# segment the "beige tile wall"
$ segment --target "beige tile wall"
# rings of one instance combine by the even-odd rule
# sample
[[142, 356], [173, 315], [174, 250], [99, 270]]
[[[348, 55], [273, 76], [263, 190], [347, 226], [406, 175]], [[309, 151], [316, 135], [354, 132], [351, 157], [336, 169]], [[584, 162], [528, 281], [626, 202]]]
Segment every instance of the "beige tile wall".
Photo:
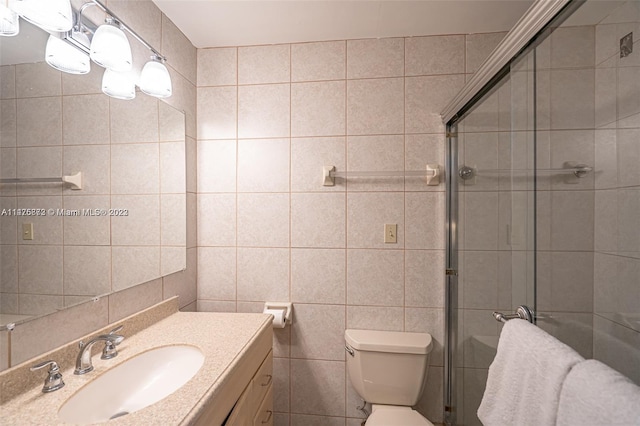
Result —
[[[16, 74], [13, 66], [0, 67], [2, 132], [1, 139], [1, 177], [16, 177], [16, 161], [19, 170], [34, 169], [46, 174], [60, 175], [81, 165], [83, 170], [96, 176], [87, 176], [87, 185], [80, 194], [63, 194], [61, 189], [2, 189], [2, 207], [28, 207], [36, 195], [41, 203], [43, 195], [52, 198], [45, 204], [69, 208], [83, 200], [97, 205], [109, 205], [110, 186], [115, 189], [113, 196], [131, 207], [134, 215], [140, 219], [138, 232], [131, 234], [129, 227], [103, 221], [88, 228], [75, 218], [41, 218], [36, 228], [48, 228], [46, 245], [16, 245], [18, 221], [13, 221], [2, 227], [3, 291], [16, 285], [19, 273], [27, 280], [23, 282], [35, 293], [44, 282], [55, 282], [61, 294], [42, 297], [38, 293], [22, 298], [22, 306], [31, 307], [36, 315], [43, 305], [57, 308], [78, 302], [77, 296], [62, 296], [62, 285], [78, 294], [102, 293], [112, 288], [111, 283], [140, 282], [175, 267], [167, 263], [176, 255], [150, 246], [144, 247], [133, 257], [105, 247], [61, 246], [62, 242], [78, 242], [107, 243], [110, 238], [123, 244], [158, 243], [187, 244], [187, 267], [185, 271], [172, 274], [123, 291], [99, 302], [101, 309], [94, 309], [93, 303], [64, 311], [28, 323], [29, 333], [18, 333], [23, 326], [18, 325], [13, 341], [13, 365], [174, 295], [179, 295], [181, 309], [195, 310], [197, 254], [196, 241], [196, 49], [177, 28], [150, 0], [136, 1], [109, 0], [106, 5], [169, 59], [167, 63], [173, 81], [173, 95], [166, 103], [184, 112], [186, 119], [186, 145], [168, 142], [156, 145], [144, 142], [182, 140], [184, 136], [167, 131], [171, 124], [170, 108], [141, 93], [132, 102], [119, 101], [100, 94], [101, 73], [93, 72], [85, 76], [73, 76], [57, 72], [44, 63], [23, 65], [25, 71]], [[178, 187], [183, 188], [187, 186], [186, 203], [187, 227], [186, 239], [166, 232], [152, 241], [144, 241], [148, 236], [144, 229], [171, 226], [174, 215], [150, 218], [144, 213], [149, 192], [166, 194], [154, 202], [169, 209], [180, 204], [171, 194]], [[22, 261], [32, 256], [50, 263], [54, 272], [45, 277], [34, 273], [35, 269], [18, 267], [18, 255]], [[170, 174], [169, 159], [186, 156], [186, 182], [183, 172]], [[80, 265], [92, 264], [94, 280], [81, 279], [72, 273]], [[147, 53], [134, 48], [134, 60], [139, 68], [147, 59]], [[2, 368], [6, 368], [6, 334], [1, 334]], [[130, 122], [132, 109], [147, 116], [142, 122]], [[17, 306], [18, 301], [3, 292], [0, 303]], [[28, 114], [51, 117], [48, 122], [33, 122]], [[162, 169], [163, 179], [138, 179], [149, 174], [158, 175]], [[122, 275], [125, 270], [140, 272], [138, 277]], [[63, 325], [51, 334], [50, 321]], [[16, 128], [5, 126], [6, 122], [16, 122], [16, 111], [18, 119]], [[4, 263], [4, 259], [14, 259], [13, 267]], [[99, 135], [89, 139], [88, 130]], [[142, 266], [153, 268], [153, 273], [143, 270]], [[127, 285], [116, 285], [113, 289], [117, 290]], [[40, 115], [44, 107], [49, 114]], [[108, 262], [95, 262], [110, 257]], [[35, 75], [48, 77], [28, 78]]]
[[[444, 128], [438, 112], [463, 84], [467, 70], [466, 42], [474, 49], [491, 50], [504, 34], [341, 41], [198, 50], [198, 309], [204, 311], [261, 311], [264, 301], [293, 301], [294, 325], [275, 332], [275, 408], [277, 425], [318, 424], [359, 424], [362, 416], [355, 408], [359, 401], [346, 376], [343, 333], [346, 328], [431, 332], [435, 340], [428, 381], [420, 410], [434, 422], [442, 422], [444, 307], [444, 185], [428, 186], [418, 178], [369, 178], [337, 179], [335, 187], [323, 187], [320, 177], [323, 165], [335, 165], [338, 170], [419, 170], [431, 161], [444, 166]], [[398, 224], [398, 243], [383, 243], [383, 224]]]

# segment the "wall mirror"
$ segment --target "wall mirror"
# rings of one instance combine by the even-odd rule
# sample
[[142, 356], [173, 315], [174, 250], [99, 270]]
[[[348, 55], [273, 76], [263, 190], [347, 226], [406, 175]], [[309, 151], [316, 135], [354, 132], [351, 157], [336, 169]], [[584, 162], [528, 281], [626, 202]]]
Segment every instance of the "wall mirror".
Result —
[[21, 22], [20, 35], [13, 37], [0, 37], [0, 176], [3, 180], [60, 177], [82, 173], [82, 189], [72, 189], [72, 185], [60, 183], [0, 183], [0, 325], [21, 322], [182, 270], [186, 268], [185, 114], [156, 98], [137, 92], [134, 100], [120, 100], [104, 95], [101, 90], [103, 68], [91, 63], [91, 73], [80, 75], [63, 73], [49, 66], [44, 60], [44, 47], [49, 34], [25, 22]]

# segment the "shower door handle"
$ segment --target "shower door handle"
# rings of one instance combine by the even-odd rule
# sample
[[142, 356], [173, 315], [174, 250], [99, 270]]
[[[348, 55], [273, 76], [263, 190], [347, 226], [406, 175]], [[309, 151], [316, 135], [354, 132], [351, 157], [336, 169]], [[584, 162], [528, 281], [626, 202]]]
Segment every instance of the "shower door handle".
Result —
[[530, 308], [525, 305], [520, 305], [516, 310], [515, 314], [504, 314], [500, 312], [493, 312], [493, 315], [496, 320], [504, 323], [509, 320], [514, 319], [522, 319], [527, 321], [533, 323], [534, 316], [533, 312]]

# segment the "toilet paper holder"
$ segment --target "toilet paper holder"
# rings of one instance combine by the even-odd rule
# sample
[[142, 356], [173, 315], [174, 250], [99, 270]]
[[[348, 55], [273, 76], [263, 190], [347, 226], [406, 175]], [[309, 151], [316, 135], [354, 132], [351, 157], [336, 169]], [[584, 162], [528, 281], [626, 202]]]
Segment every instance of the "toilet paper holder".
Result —
[[265, 313], [269, 310], [280, 310], [284, 311], [285, 326], [287, 325], [291, 325], [292, 321], [292, 302], [265, 302], [263, 312]]

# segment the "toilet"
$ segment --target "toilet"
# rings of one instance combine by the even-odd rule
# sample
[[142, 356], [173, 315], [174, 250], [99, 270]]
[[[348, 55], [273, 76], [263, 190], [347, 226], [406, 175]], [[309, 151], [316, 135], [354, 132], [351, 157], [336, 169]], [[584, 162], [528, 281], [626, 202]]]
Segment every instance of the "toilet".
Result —
[[365, 426], [434, 426], [431, 422], [412, 408], [418, 401], [422, 393], [426, 379], [432, 345], [432, 336], [425, 333], [414, 333], [347, 329], [345, 332], [347, 368], [350, 381], [357, 393], [366, 401], [372, 404], [372, 412], [366, 421]]

